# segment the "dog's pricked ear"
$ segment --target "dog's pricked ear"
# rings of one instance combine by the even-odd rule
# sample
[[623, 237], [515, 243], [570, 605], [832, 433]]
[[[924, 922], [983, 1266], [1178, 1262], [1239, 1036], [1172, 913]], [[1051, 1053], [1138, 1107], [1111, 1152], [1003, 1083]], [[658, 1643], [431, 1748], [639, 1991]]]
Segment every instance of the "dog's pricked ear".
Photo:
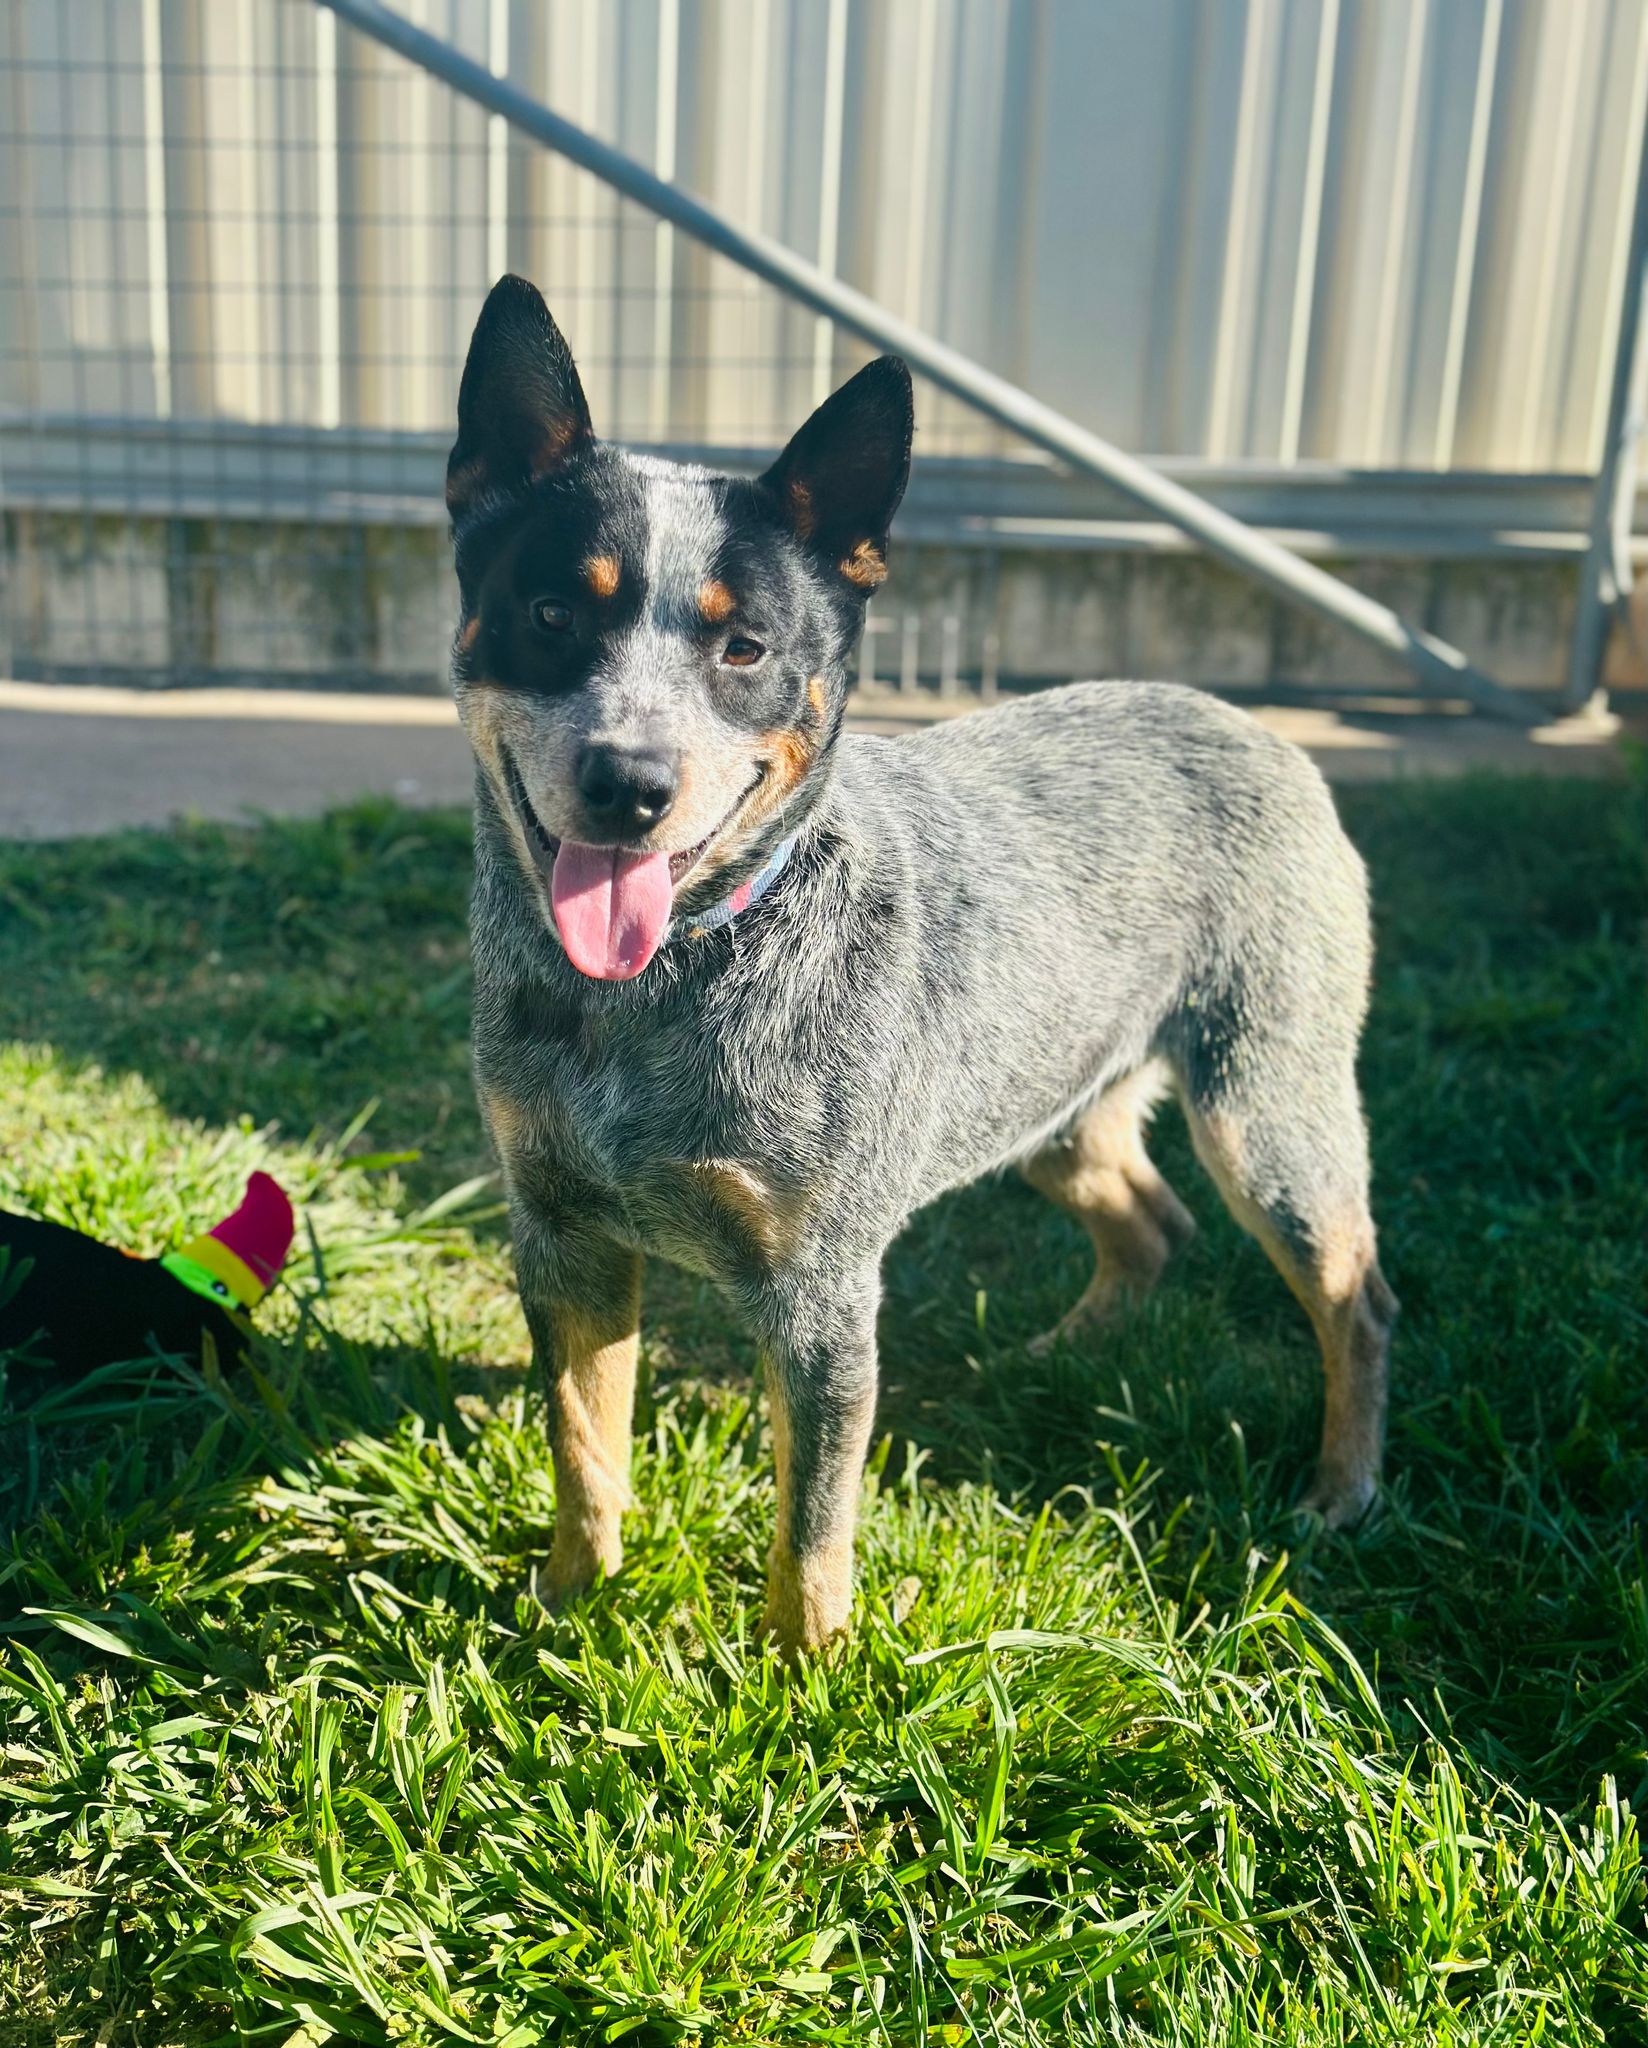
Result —
[[910, 373], [901, 358], [886, 355], [864, 367], [812, 414], [761, 480], [791, 531], [810, 548], [826, 556], [847, 581], [866, 593], [884, 581], [887, 534], [908, 481], [914, 421]]
[[520, 489], [561, 466], [592, 434], [590, 414], [571, 351], [535, 286], [520, 277], [506, 274], [491, 290], [476, 324], [457, 398], [459, 432], [447, 465], [446, 500], [451, 516], [459, 518], [482, 493]]

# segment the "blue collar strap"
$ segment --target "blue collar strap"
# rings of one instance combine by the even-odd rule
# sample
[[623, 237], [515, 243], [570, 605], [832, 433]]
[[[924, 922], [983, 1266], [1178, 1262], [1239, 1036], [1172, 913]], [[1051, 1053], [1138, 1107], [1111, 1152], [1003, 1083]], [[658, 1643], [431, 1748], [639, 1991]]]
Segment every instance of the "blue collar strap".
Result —
[[697, 937], [731, 923], [738, 915], [758, 903], [771, 887], [787, 862], [796, 842], [796, 835], [792, 834], [779, 843], [766, 863], [757, 874], [744, 883], [722, 902], [692, 919], [685, 927], [685, 936]]

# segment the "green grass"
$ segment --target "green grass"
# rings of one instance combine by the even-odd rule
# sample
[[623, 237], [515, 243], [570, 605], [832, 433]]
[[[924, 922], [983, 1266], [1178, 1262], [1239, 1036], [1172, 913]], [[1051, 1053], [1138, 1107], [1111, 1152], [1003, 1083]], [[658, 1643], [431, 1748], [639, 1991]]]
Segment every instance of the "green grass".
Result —
[[1481, 781], [1356, 793], [1344, 805], [1379, 892], [1381, 967], [1365, 1062], [1386, 1267], [1401, 1297], [1388, 1500], [1357, 1541], [1313, 1541], [1288, 1514], [1316, 1429], [1320, 1390], [1308, 1332], [1263, 1259], [1226, 1221], [1165, 1115], [1159, 1152], [1205, 1227], [1154, 1303], [1101, 1343], [1033, 1363], [1024, 1349], [1084, 1279], [1081, 1236], [1015, 1181], [968, 1191], [922, 1216], [888, 1256], [882, 1441], [866, 1480], [855, 1642], [792, 1678], [754, 1642], [773, 1490], [749, 1347], [696, 1282], [653, 1273], [628, 1559], [620, 1579], [551, 1621], [516, 1598], [554, 1513], [548, 1457], [495, 1202], [465, 1074], [464, 824], [377, 808], [251, 832], [194, 829], [0, 854], [0, 1197], [147, 1250], [226, 1207], [251, 1163], [273, 1165], [303, 1203], [311, 1232], [256, 1373], [218, 1377], [151, 1360], [1, 1418], [0, 2042], [461, 2041], [1623, 2043], [1648, 2037], [1641, 1819], [1648, 1806], [1648, 1409], [1640, 799], [1625, 788]]

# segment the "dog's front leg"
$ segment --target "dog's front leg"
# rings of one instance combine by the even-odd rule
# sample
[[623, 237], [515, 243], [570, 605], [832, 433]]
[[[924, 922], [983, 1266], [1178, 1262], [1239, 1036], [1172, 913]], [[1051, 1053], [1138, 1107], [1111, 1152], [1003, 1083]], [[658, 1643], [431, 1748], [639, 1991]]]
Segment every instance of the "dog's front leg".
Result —
[[851, 1608], [853, 1535], [857, 1501], [875, 1409], [877, 1275], [873, 1272], [825, 1292], [799, 1291], [786, 1305], [768, 1352], [768, 1382], [777, 1471], [777, 1525], [770, 1557], [765, 1631], [785, 1655], [816, 1649], [847, 1629]]
[[583, 1229], [562, 1230], [526, 1213], [513, 1218], [517, 1279], [538, 1365], [548, 1393], [557, 1514], [550, 1559], [534, 1577], [533, 1591], [550, 1603], [616, 1572], [622, 1560], [621, 1515], [629, 1500], [630, 1447], [638, 1338], [641, 1260], [636, 1253]]

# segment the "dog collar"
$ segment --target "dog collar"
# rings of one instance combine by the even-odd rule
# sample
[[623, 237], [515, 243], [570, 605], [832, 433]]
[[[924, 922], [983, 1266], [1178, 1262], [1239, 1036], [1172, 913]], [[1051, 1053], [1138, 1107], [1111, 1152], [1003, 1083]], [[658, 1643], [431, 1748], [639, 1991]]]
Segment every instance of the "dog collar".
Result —
[[685, 927], [686, 936], [695, 938], [731, 923], [738, 915], [754, 906], [769, 890], [786, 864], [796, 842], [796, 835], [792, 834], [780, 842], [765, 865], [721, 903], [691, 920]]

